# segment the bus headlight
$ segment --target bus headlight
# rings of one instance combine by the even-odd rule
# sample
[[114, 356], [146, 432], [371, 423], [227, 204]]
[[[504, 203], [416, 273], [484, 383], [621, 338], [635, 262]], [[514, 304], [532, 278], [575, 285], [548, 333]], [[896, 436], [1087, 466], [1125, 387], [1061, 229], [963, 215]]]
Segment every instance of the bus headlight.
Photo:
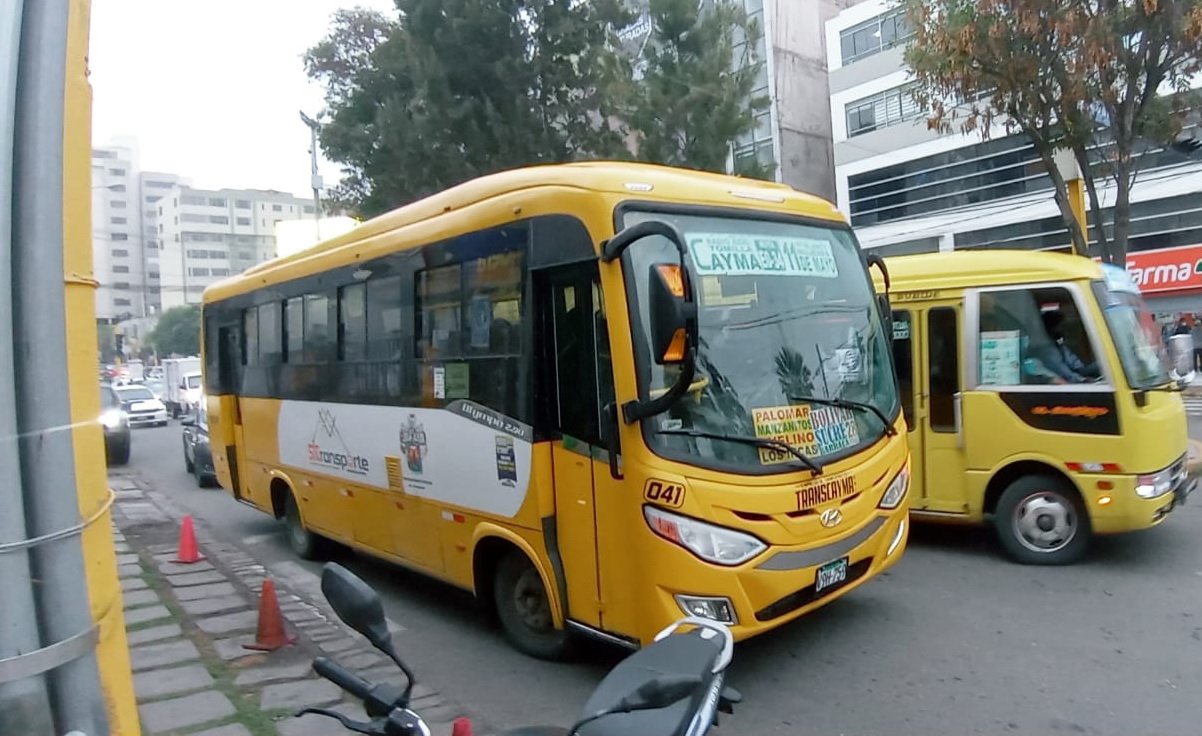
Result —
[[663, 509], [649, 505], [644, 507], [645, 520], [652, 531], [663, 538], [687, 549], [704, 560], [717, 564], [731, 566], [738, 565], [751, 559], [766, 549], [766, 545], [754, 536], [669, 512]]
[[1155, 498], [1168, 492], [1172, 489], [1174, 477], [1173, 466], [1156, 473], [1137, 476], [1135, 490], [1138, 496], [1148, 499]]
[[910, 469], [907, 463], [889, 485], [877, 506], [882, 509], [893, 509], [897, 507], [903, 499], [908, 489]]

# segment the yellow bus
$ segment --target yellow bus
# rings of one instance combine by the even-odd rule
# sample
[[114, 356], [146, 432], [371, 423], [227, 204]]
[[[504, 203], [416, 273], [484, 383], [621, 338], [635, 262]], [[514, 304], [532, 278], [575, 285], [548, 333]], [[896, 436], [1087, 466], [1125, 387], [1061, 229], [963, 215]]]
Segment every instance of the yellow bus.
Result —
[[905, 547], [908, 459], [884, 313], [853, 234], [833, 205], [777, 184], [645, 165], [594, 163], [527, 168], [477, 179], [371, 220], [345, 235], [207, 288], [203, 307], [205, 379], [216, 473], [236, 498], [285, 521], [296, 553], [312, 556], [323, 539], [334, 540], [469, 589], [494, 611], [517, 648], [539, 657], [561, 656], [573, 630], [636, 646], [685, 613], [723, 621], [741, 638], [768, 630], [848, 592], [896, 562]]
[[1081, 557], [1091, 535], [1141, 529], [1160, 524], [1194, 487], [1187, 471], [1187, 421], [1176, 378], [1155, 321], [1126, 270], [1075, 256], [1024, 251], [989, 250], [890, 257], [894, 350], [913, 464], [912, 518], [957, 523], [981, 523], [990, 517], [1003, 547], [1015, 561], [1033, 564], [1066, 564]]

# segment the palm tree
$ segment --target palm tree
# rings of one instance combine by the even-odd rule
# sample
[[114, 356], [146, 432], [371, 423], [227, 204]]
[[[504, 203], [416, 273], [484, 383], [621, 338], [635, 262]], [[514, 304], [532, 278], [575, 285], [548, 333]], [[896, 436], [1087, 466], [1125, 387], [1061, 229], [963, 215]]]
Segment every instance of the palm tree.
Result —
[[776, 371], [783, 393], [787, 396], [807, 396], [814, 394], [813, 379], [814, 375], [807, 365], [801, 353], [786, 346], [782, 346], [775, 358]]

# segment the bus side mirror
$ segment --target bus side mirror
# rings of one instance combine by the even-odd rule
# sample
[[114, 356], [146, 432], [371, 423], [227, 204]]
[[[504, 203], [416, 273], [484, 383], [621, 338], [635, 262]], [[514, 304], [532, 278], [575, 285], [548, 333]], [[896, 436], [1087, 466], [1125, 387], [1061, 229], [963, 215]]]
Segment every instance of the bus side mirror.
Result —
[[[622, 419], [628, 424], [662, 413], [686, 393], [694, 377], [696, 366], [696, 353], [699, 340], [696, 313], [696, 298], [690, 275], [688, 250], [683, 236], [676, 227], [664, 221], [650, 220], [629, 226], [602, 244], [601, 262], [608, 263], [618, 259], [626, 249], [639, 240], [652, 236], [662, 236], [675, 246], [679, 257], [675, 273], [670, 268], [662, 272], [659, 267], [672, 264], [655, 264], [649, 305], [653, 334], [649, 336], [657, 364], [678, 363], [680, 368], [674, 384], [663, 394], [651, 399], [626, 401], [621, 407]], [[672, 349], [679, 333], [680, 358], [673, 360]], [[672, 299], [655, 292], [662, 287]], [[660, 287], [655, 284], [660, 279], [664, 280]]]
[[1194, 362], [1194, 353], [1192, 337], [1188, 335], [1171, 335], [1167, 341], [1167, 349], [1172, 369], [1172, 376], [1178, 381], [1185, 384], [1191, 383], [1195, 377]]
[[890, 302], [887, 295], [882, 294], [876, 296], [878, 309], [880, 313], [886, 336], [891, 342], [893, 338], [893, 314]]
[[685, 358], [689, 320], [695, 320], [695, 305], [685, 300], [685, 288], [680, 265], [671, 263], [656, 263], [649, 266], [648, 279], [650, 338], [656, 364], [680, 364]]
[[884, 289], [882, 293], [876, 294], [877, 305], [887, 338], [892, 342], [893, 328], [892, 310], [889, 296], [891, 281], [887, 266], [883, 257], [875, 253], [866, 253], [865, 262], [869, 269], [876, 267], [881, 273]]

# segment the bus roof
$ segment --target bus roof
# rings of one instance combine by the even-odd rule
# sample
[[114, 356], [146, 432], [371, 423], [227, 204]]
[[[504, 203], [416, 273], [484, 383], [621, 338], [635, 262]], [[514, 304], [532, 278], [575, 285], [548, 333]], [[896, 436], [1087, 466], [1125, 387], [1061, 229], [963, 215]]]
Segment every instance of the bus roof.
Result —
[[371, 237], [466, 208], [474, 204], [517, 191], [545, 187], [565, 187], [626, 196], [632, 199], [681, 203], [698, 203], [736, 207], [750, 207], [842, 222], [846, 222], [844, 216], [828, 201], [793, 189], [787, 185], [706, 172], [641, 163], [600, 161], [524, 167], [477, 178], [373, 218], [350, 231], [294, 254], [268, 261], [206, 289], [205, 301], [240, 293], [262, 282], [250, 278], [268, 273], [284, 266], [354, 245]]
[[[1102, 269], [1097, 263], [1086, 257], [1056, 253], [1019, 250], [961, 251], [890, 257], [886, 259], [893, 291], [931, 291], [1012, 284], [1102, 278]], [[879, 277], [874, 270], [874, 277], [879, 281]]]

